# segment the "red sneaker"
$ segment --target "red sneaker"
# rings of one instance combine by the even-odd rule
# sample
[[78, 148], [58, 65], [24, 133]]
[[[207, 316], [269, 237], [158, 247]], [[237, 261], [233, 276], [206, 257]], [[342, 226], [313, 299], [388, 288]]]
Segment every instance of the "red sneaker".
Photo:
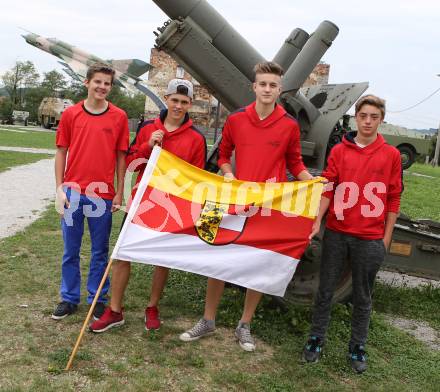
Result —
[[158, 308], [155, 306], [151, 306], [153, 307], [147, 307], [145, 310], [145, 328], [147, 331], [150, 330], [159, 330], [161, 322], [160, 321]]
[[120, 326], [124, 324], [125, 320], [124, 321], [122, 309], [120, 313], [112, 311], [110, 307], [106, 307], [104, 312], [100, 319], [96, 320], [89, 327], [90, 331], [96, 333], [100, 333], [105, 331], [111, 328]]

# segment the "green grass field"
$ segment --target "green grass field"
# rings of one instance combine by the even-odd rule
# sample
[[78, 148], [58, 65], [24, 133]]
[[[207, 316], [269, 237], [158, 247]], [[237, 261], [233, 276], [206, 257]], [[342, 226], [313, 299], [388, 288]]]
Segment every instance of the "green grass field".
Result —
[[[82, 304], [78, 313], [60, 322], [51, 321], [50, 315], [57, 300], [62, 242], [58, 218], [52, 207], [24, 232], [1, 241], [0, 252], [1, 336], [0, 391], [78, 391], [108, 390], [141, 391], [159, 390], [182, 391], [204, 390], [213, 391], [356, 391], [435, 391], [440, 382], [438, 367], [440, 352], [433, 351], [413, 338], [387, 324], [382, 314], [387, 313], [428, 321], [437, 331], [440, 326], [439, 306], [440, 289], [418, 290], [398, 289], [377, 285], [368, 346], [370, 368], [366, 374], [359, 376], [352, 373], [345, 356], [350, 332], [350, 307], [341, 304], [334, 307], [328, 341], [323, 359], [319, 364], [307, 365], [300, 361], [301, 350], [309, 328], [310, 307], [293, 306], [288, 309], [278, 308], [267, 296], [258, 308], [253, 326], [258, 345], [256, 353], [244, 353], [234, 341], [233, 330], [241, 312], [243, 295], [238, 289], [226, 289], [218, 314], [217, 322], [219, 329], [213, 337], [188, 344], [178, 341], [178, 334], [193, 324], [202, 313], [206, 278], [173, 270], [161, 304], [163, 326], [158, 333], [147, 333], [143, 326], [143, 312], [150, 287], [151, 267], [135, 264], [125, 300], [126, 323], [124, 327], [99, 335], [86, 334], [72, 371], [66, 374], [63, 370], [88, 308]], [[90, 244], [86, 234], [81, 253], [83, 273], [87, 272]], [[111, 243], [115, 243], [121, 219], [120, 212], [115, 218]]]
[[440, 205], [439, 201], [440, 189], [440, 167], [433, 167], [428, 165], [416, 164], [409, 169], [410, 173], [417, 173], [431, 176], [435, 178], [420, 177], [409, 174], [404, 174], [404, 183], [405, 189], [402, 195], [401, 204], [401, 211], [407, 215], [414, 219], [428, 218], [436, 221], [440, 221]]
[[0, 172], [7, 170], [12, 167], [22, 165], [33, 163], [38, 161], [42, 159], [53, 157], [52, 155], [44, 154], [25, 153], [21, 152], [9, 151], [0, 151]]
[[[216, 335], [197, 342], [183, 344], [177, 336], [193, 324], [203, 312], [206, 278], [177, 271], [172, 272], [161, 303], [161, 312], [164, 323], [159, 333], [146, 333], [143, 324], [143, 312], [149, 292], [152, 267], [134, 264], [125, 302], [126, 326], [100, 335], [86, 334], [72, 370], [67, 374], [63, 370], [87, 312], [84, 295], [78, 313], [60, 322], [53, 321], [50, 316], [57, 301], [60, 276], [60, 259], [63, 246], [58, 216], [51, 205], [43, 216], [23, 232], [0, 241], [0, 292], [1, 298], [0, 339], [0, 391], [94, 391], [99, 390], [122, 391], [348, 391], [437, 391], [440, 384], [440, 351], [434, 351], [415, 339], [389, 325], [383, 316], [391, 315], [426, 321], [433, 328], [440, 332], [440, 290], [430, 287], [422, 289], [396, 288], [376, 284], [368, 345], [369, 371], [361, 376], [353, 374], [345, 357], [350, 333], [351, 307], [339, 304], [334, 306], [327, 344], [321, 362], [313, 365], [303, 364], [299, 358], [310, 326], [311, 308], [297, 305], [282, 309], [266, 296], [258, 308], [252, 326], [257, 341], [257, 352], [244, 353], [233, 339], [233, 329], [241, 314], [244, 294], [237, 289], [226, 289], [218, 313]], [[437, 177], [433, 179], [404, 175], [405, 189], [402, 201], [402, 211], [414, 218], [428, 217], [440, 220], [440, 209], [437, 201], [440, 190], [440, 169], [416, 164], [409, 171]], [[53, 148], [54, 134], [45, 132], [13, 133], [0, 130], [0, 145]], [[47, 155], [0, 151], [0, 170], [42, 159]], [[83, 277], [87, 274], [90, 244], [86, 228], [81, 254]], [[115, 244], [121, 221], [121, 212], [114, 219], [111, 246]]]
[[[24, 133], [20, 133], [12, 132], [8, 130], [0, 129], [0, 146], [27, 147], [36, 148], [55, 149], [55, 132], [28, 131], [28, 130]], [[14, 128], [12, 129], [23, 130], [22, 128]]]

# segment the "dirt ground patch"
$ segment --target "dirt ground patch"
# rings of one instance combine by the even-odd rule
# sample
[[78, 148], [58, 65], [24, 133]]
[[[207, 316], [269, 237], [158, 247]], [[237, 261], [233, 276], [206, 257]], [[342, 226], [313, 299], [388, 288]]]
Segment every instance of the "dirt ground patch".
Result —
[[431, 327], [430, 327], [428, 323], [421, 321], [395, 317], [387, 315], [385, 317], [388, 322], [395, 327], [401, 330], [406, 332], [428, 345], [431, 349], [435, 350], [440, 351], [440, 333]]

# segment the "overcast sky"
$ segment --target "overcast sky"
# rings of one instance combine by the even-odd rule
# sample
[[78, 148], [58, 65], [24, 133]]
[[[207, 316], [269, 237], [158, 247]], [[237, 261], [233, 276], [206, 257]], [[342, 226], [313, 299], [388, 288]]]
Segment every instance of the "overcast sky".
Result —
[[[440, 92], [416, 108], [400, 113], [390, 113], [412, 106], [426, 97], [440, 87], [440, 46], [440, 0], [434, 0], [372, 0], [361, 2], [341, 0], [330, 1], [280, 0], [269, 1], [251, 0], [209, 0], [211, 4], [267, 59], [271, 59], [291, 30], [299, 26], [311, 34], [321, 22], [327, 19], [339, 26], [339, 35], [323, 58], [330, 66], [330, 83], [369, 81], [369, 91], [386, 99], [388, 112], [386, 118], [388, 122], [412, 128], [438, 128], [440, 120]], [[47, 37], [55, 37], [105, 59], [110, 58], [118, 59], [137, 58], [148, 61], [150, 50], [154, 43], [153, 31], [168, 18], [151, 0], [97, 1], [16, 0], [3, 2], [0, 17], [0, 74], [12, 67], [17, 59], [33, 61], [40, 73], [61, 68], [55, 57], [27, 44], [20, 35], [25, 34], [20, 27]]]

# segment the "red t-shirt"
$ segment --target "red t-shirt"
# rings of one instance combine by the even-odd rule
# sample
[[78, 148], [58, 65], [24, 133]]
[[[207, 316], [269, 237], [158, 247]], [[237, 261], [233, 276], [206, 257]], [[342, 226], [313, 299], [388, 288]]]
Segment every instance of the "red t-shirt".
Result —
[[129, 132], [127, 115], [123, 110], [109, 103], [106, 111], [100, 114], [92, 114], [85, 109], [82, 101], [68, 108], [62, 115], [56, 135], [56, 147], [66, 147], [68, 150], [67, 165], [64, 177], [64, 184], [71, 183], [77, 183], [82, 193], [94, 197], [101, 197], [105, 199], [113, 199], [115, 194], [114, 181], [117, 151], [127, 151], [129, 143]]
[[267, 118], [260, 120], [256, 112], [254, 103], [230, 115], [225, 123], [222, 134], [222, 140], [219, 147], [219, 156], [218, 163], [219, 167], [225, 163], [230, 163], [231, 155], [235, 148], [235, 175], [237, 179], [246, 181], [263, 182], [267, 180], [272, 180], [276, 182], [282, 182], [287, 181], [286, 166], [293, 176], [297, 176], [301, 171], [306, 170], [301, 158], [300, 135], [299, 126], [296, 120], [288, 114], [282, 106], [276, 105], [274, 110]]

